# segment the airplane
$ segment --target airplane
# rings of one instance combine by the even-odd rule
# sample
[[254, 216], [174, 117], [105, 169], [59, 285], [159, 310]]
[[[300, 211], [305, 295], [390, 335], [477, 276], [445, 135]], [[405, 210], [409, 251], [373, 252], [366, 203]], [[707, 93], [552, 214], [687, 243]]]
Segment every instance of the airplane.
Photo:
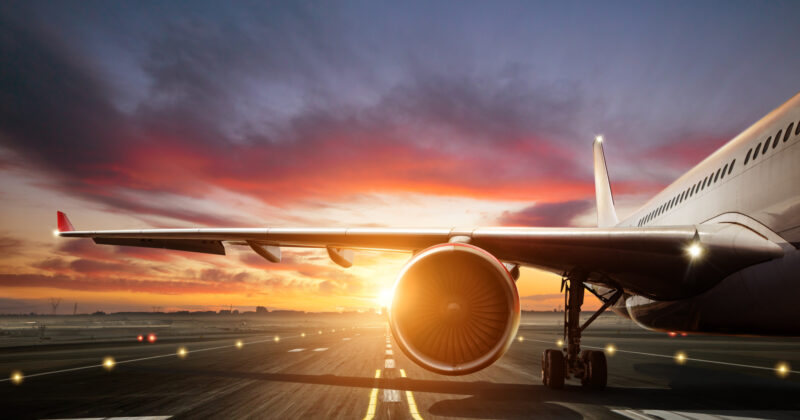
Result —
[[[446, 375], [464, 375], [484, 369], [501, 357], [513, 341], [520, 323], [520, 303], [516, 285], [521, 265], [561, 274], [565, 304], [564, 349], [547, 349], [542, 356], [542, 382], [550, 388], [563, 388], [566, 379], [579, 379], [586, 388], [601, 389], [607, 385], [607, 366], [604, 352], [580, 349], [581, 333], [607, 308], [650, 330], [727, 335], [800, 336], [800, 251], [800, 94], [795, 95], [692, 168], [624, 220], [617, 217], [600, 135], [593, 142], [597, 228], [487, 227], [416, 229], [343, 227], [302, 227], [222, 228], [77, 231], [63, 212], [57, 212], [58, 236], [72, 238], [92, 238], [96, 244], [158, 248], [225, 255], [225, 246], [248, 246], [264, 259], [279, 264], [283, 247], [325, 248], [332, 262], [346, 268], [353, 264], [354, 250], [400, 250], [413, 254], [396, 279], [389, 311], [389, 325], [400, 348], [414, 362], [431, 371]], [[579, 317], [586, 290], [599, 298], [603, 305], [581, 325]]]

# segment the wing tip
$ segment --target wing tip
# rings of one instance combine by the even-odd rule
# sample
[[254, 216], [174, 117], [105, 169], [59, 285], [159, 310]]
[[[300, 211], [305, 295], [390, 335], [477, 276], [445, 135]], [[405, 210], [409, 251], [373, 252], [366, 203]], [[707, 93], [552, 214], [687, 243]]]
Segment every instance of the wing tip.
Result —
[[65, 213], [61, 211], [57, 211], [57, 231], [58, 233], [74, 231], [75, 229]]

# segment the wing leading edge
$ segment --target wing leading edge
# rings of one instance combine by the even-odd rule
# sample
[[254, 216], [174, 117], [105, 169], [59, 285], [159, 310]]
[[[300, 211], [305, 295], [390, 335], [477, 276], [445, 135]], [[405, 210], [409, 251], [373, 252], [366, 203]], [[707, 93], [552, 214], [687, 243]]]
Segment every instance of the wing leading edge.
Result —
[[[782, 256], [784, 251], [776, 244], [740, 225], [732, 224], [697, 225], [665, 227], [611, 228], [496, 228], [454, 229], [328, 228], [216, 228], [83, 231], [75, 230], [65, 214], [58, 212], [59, 237], [91, 238], [98, 244], [160, 248], [216, 254], [225, 254], [224, 244], [248, 245], [269, 261], [280, 261], [280, 247], [326, 248], [333, 261], [343, 266], [352, 264], [352, 250], [388, 250], [413, 252], [451, 240], [466, 241], [491, 253], [503, 261], [559, 273], [584, 269], [593, 283], [611, 287], [620, 287], [632, 293], [660, 300], [677, 299], [708, 289], [729, 274], [747, 266]], [[691, 246], [700, 253], [694, 256], [686, 251]]]

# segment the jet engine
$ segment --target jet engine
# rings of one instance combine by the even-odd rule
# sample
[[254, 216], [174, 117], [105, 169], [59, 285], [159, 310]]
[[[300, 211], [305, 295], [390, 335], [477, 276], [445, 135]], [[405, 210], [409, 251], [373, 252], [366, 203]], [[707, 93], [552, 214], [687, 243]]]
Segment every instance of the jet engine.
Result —
[[448, 243], [430, 247], [415, 255], [406, 265], [398, 276], [389, 313], [392, 332], [399, 346], [409, 358], [428, 370], [445, 375], [463, 375], [483, 369], [501, 357], [511, 344], [516, 334], [520, 319], [519, 297], [514, 280], [502, 263], [483, 249], [463, 243]]

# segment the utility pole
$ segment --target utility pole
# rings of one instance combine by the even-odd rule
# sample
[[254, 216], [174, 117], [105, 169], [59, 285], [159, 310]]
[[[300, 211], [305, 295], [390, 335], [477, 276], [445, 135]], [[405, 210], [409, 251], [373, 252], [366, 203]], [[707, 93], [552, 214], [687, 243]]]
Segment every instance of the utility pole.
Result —
[[73, 315], [76, 315], [77, 314], [78, 304], [77, 302], [74, 304]]

